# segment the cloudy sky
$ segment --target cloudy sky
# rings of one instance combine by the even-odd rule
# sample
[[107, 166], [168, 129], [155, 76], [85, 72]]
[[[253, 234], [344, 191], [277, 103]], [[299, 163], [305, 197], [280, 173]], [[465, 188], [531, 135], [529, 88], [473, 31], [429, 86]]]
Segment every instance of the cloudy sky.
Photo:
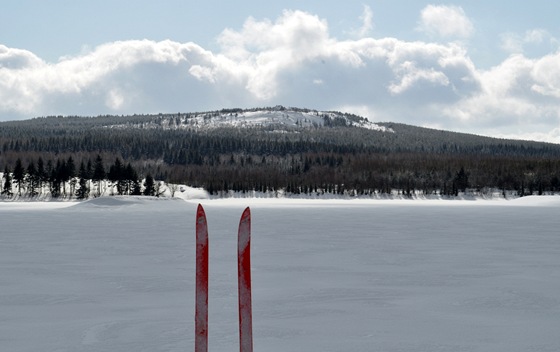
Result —
[[0, 14], [0, 120], [12, 120], [51, 115], [86, 115], [205, 111], [233, 107], [245, 108], [279, 105], [357, 113], [373, 121], [390, 121], [493, 136], [541, 140], [560, 143], [560, 21], [560, 2], [545, 0], [519, 1], [459, 1], [439, 3], [407, 0], [344, 1], [316, 0], [259, 1], [121, 0], [19, 0], [4, 2]]

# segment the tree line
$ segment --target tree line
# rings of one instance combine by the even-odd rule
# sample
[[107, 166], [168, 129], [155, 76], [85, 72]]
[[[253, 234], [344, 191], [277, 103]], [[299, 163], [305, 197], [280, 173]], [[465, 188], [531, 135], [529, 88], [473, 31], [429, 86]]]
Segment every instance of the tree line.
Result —
[[469, 156], [445, 155], [429, 155], [414, 153], [405, 153], [398, 155], [365, 153], [361, 154], [311, 153], [302, 153], [285, 157], [269, 156], [225, 155], [212, 164], [194, 165], [183, 168], [182, 178], [190, 180], [191, 184], [204, 187], [212, 194], [225, 194], [230, 190], [241, 192], [253, 191], [274, 192], [282, 191], [293, 194], [335, 194], [356, 196], [360, 195], [369, 196], [398, 193], [405, 196], [426, 195], [456, 196], [467, 191], [475, 194], [486, 195], [498, 190], [504, 195], [512, 191], [521, 196], [560, 192], [560, 161], [506, 157], [485, 157], [473, 158]]
[[161, 195], [160, 185], [158, 185], [151, 174], [147, 174], [143, 180], [129, 162], [125, 164], [118, 156], [112, 165], [106, 166], [100, 154], [95, 159], [81, 160], [78, 168], [72, 156], [65, 159], [59, 158], [55, 160], [49, 159], [46, 163], [41, 156], [35, 160], [31, 159], [25, 165], [19, 157], [12, 168], [5, 164], [0, 190], [0, 194], [5, 198], [16, 196], [38, 197], [45, 189], [52, 198], [67, 198], [86, 199], [92, 196], [99, 196], [106, 191], [103, 187], [109, 187], [109, 193], [113, 195], [134, 195], [157, 196]]
[[[97, 158], [101, 158], [105, 174], [114, 194], [142, 194], [146, 186], [138, 180], [151, 178], [175, 184], [186, 184], [207, 189], [211, 194], [224, 195], [230, 191], [246, 192], [253, 191], [323, 194], [367, 195], [397, 193], [411, 196], [415, 194], [454, 196], [466, 191], [484, 194], [496, 189], [505, 194], [509, 191], [522, 195], [560, 192], [560, 145], [527, 141], [505, 140], [390, 123], [379, 123], [386, 131], [364, 129], [353, 126], [351, 121], [359, 121], [358, 117], [330, 114], [322, 127], [294, 128], [271, 126], [244, 128], [225, 127], [209, 129], [196, 129], [189, 124], [190, 114], [82, 117], [51, 117], [0, 124], [0, 170], [9, 175], [18, 175], [14, 188], [19, 193], [19, 185], [29, 194], [34, 194], [41, 184], [47, 185], [54, 197], [61, 196], [86, 197], [82, 192], [98, 195], [100, 174], [95, 174]], [[207, 119], [244, 112], [238, 108], [203, 114]], [[21, 168], [28, 177], [21, 177]]]

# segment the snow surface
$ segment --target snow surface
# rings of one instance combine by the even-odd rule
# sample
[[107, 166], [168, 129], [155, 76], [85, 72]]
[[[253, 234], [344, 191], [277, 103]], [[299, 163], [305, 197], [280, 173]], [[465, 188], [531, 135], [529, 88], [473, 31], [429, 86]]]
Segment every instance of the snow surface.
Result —
[[[177, 124], [177, 120], [175, 115], [165, 115], [161, 121], [141, 125], [142, 128], [187, 129], [185, 128], [210, 129], [224, 127], [235, 127], [239, 128], [258, 127], [267, 127], [271, 126], [275, 127], [278, 131], [282, 131], [282, 127], [287, 128], [306, 128], [324, 126], [324, 115], [333, 119], [338, 118], [345, 119], [347, 124], [357, 127], [385, 132], [394, 133], [393, 129], [376, 124], [365, 119], [361, 121], [353, 121], [343, 114], [338, 112], [316, 111], [312, 110], [308, 111], [289, 109], [274, 110], [266, 109], [262, 110], [230, 112], [210, 112], [189, 114], [189, 118], [181, 117], [181, 124]], [[134, 126], [129, 124], [117, 124], [110, 127], [115, 128], [129, 128]]]
[[[236, 230], [243, 207], [251, 206], [253, 217], [252, 262], [253, 287], [254, 343], [255, 351], [520, 351], [560, 351], [560, 245], [559, 222], [560, 196], [493, 201], [319, 200], [253, 199], [201, 200], [209, 219], [210, 242], [209, 351], [238, 351], [236, 253]], [[104, 197], [82, 202], [0, 203], [0, 345], [2, 351], [21, 352], [113, 351], [192, 351], [194, 347], [194, 232], [197, 201], [132, 197]]]

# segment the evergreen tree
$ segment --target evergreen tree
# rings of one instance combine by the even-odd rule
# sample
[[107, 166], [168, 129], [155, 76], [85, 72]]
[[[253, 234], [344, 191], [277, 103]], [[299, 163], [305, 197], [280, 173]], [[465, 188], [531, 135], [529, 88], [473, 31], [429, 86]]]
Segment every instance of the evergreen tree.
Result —
[[457, 191], [465, 192], [466, 190], [469, 186], [469, 180], [468, 175], [465, 171], [463, 166], [457, 174], [454, 181], [455, 186]]
[[9, 197], [12, 196], [12, 179], [10, 170], [8, 166], [6, 164], [4, 171], [4, 175], [3, 173], [4, 180], [2, 194]]
[[18, 195], [22, 196], [21, 195], [21, 191], [23, 183], [25, 180], [25, 170], [22, 164], [22, 160], [18, 158], [15, 165], [13, 175], [13, 179], [17, 182], [18, 190]]
[[124, 169], [122, 163], [117, 157], [113, 165], [111, 165], [107, 176], [114, 186], [116, 185], [117, 189], [117, 193], [120, 195], [124, 194], [125, 189], [124, 180]]
[[38, 184], [39, 188], [42, 188], [43, 184], [48, 181], [48, 176], [45, 167], [43, 159], [39, 156], [37, 163], [37, 170]]
[[144, 189], [143, 194], [147, 196], [154, 196], [155, 194], [155, 183], [154, 178], [150, 175], [152, 174], [147, 174], [144, 184]]
[[101, 182], [105, 179], [106, 175], [103, 163], [102, 157], [98, 154], [95, 161], [94, 165], [94, 169], [92, 179], [95, 182], [97, 182], [97, 196], [101, 196]]
[[65, 178], [65, 182], [70, 181], [70, 193], [71, 195], [75, 194], [75, 189], [77, 181], [76, 178], [76, 167], [73, 159], [71, 155], [67, 160], [65, 164], [65, 172], [64, 174]]
[[93, 177], [93, 166], [91, 160], [92, 159], [88, 159], [85, 170], [86, 172], [86, 178], [88, 181], [88, 189], [91, 189], [91, 180]]
[[26, 180], [28, 185], [29, 195], [29, 196], [34, 197], [38, 195], [38, 178], [37, 171], [35, 165], [33, 161], [30, 161], [30, 162], [27, 168]]
[[79, 199], [87, 199], [89, 195], [90, 189], [89, 191], [88, 180], [88, 175], [86, 167], [83, 161], [82, 161], [80, 165], [79, 172], [79, 186], [77, 190], [76, 191], [76, 197]]
[[138, 180], [138, 176], [137, 172], [133, 168], [130, 163], [128, 163], [124, 171], [125, 186], [125, 190], [126, 194], [140, 195], [141, 193], [141, 189], [140, 184]]
[[89, 179], [93, 178], [93, 166], [91, 160], [92, 159], [88, 159], [88, 161], [85, 169], [87, 177], [85, 178]]
[[52, 160], [48, 160], [46, 165], [45, 172], [45, 182], [48, 182], [49, 186], [49, 189], [52, 196], [54, 186], [53, 183], [53, 172], [54, 168]]
[[132, 190], [131, 195], [142, 195], [141, 185], [140, 181], [136, 179], [136, 180], [133, 181], [132, 186]]
[[52, 168], [49, 176], [49, 180], [51, 187], [51, 197], [56, 198], [60, 197], [61, 193], [62, 175], [61, 177], [63, 165], [60, 160], [57, 160], [56, 164], [57, 165]]

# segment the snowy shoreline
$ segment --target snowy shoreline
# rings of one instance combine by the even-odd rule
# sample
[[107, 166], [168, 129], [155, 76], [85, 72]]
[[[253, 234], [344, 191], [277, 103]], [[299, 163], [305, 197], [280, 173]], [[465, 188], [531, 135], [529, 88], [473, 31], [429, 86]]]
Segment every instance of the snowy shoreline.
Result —
[[[464, 192], [459, 192], [458, 196], [443, 195], [438, 192], [431, 194], [425, 194], [419, 191], [407, 194], [394, 190], [389, 193], [357, 194], [355, 190], [347, 190], [343, 194], [331, 193], [319, 190], [309, 193], [290, 193], [283, 190], [260, 192], [262, 191], [227, 191], [211, 194], [205, 188], [193, 187], [183, 184], [171, 184], [156, 180], [158, 199], [165, 199], [180, 198], [188, 201], [205, 200], [228, 202], [235, 200], [241, 200], [255, 202], [263, 202], [272, 201], [276, 204], [284, 202], [292, 203], [305, 201], [340, 202], [425, 202], [448, 202], [453, 203], [462, 202], [487, 201], [492, 202], [509, 201], [529, 197], [551, 197], [560, 196], [560, 193], [551, 194], [547, 193], [537, 196], [528, 195], [520, 196], [516, 190], [502, 190], [490, 188], [485, 188], [481, 190], [473, 189], [468, 189]], [[13, 183], [10, 195], [0, 194], [0, 204], [33, 203], [61, 203], [60, 207], [64, 207], [66, 203], [73, 204], [104, 197], [121, 197], [115, 193], [115, 184], [105, 180], [97, 184], [93, 182], [90, 186], [89, 197], [81, 200], [74, 195], [75, 191], [70, 182], [66, 183], [59, 197], [53, 197], [46, 184], [39, 188], [36, 196], [29, 196], [25, 187], [20, 191]], [[148, 200], [151, 196], [139, 196]], [[4, 174], [0, 172], [0, 180]], [[123, 195], [125, 197], [139, 197]]]
[[477, 197], [473, 196], [457, 197], [421, 196], [414, 197], [396, 196], [374, 197], [351, 197], [337, 196], [329, 197], [325, 196], [309, 197], [302, 196], [274, 197], [261, 194], [251, 196], [247, 195], [233, 195], [229, 197], [209, 197], [199, 190], [183, 193], [179, 192], [173, 197], [119, 196], [106, 195], [86, 200], [66, 199], [29, 199], [21, 198], [13, 200], [0, 199], [0, 209], [10, 209], [14, 210], [23, 209], [57, 209], [81, 205], [95, 205], [100, 207], [131, 204], [132, 203], [145, 203], [155, 201], [168, 201], [181, 200], [191, 203], [198, 203], [211, 205], [230, 206], [254, 205], [263, 206], [347, 206], [384, 205], [439, 206], [495, 205], [530, 206], [560, 206], [560, 195], [548, 195], [502, 198], [504, 197]]

